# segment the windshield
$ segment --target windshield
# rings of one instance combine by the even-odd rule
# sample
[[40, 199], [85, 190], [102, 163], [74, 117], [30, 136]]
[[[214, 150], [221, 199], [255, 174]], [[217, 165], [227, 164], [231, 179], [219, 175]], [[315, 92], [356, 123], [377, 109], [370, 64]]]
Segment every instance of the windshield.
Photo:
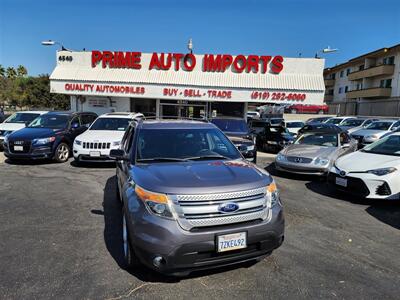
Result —
[[367, 146], [363, 149], [361, 151], [369, 153], [382, 154], [387, 155], [400, 156], [400, 135], [390, 135]]
[[316, 145], [316, 146], [337, 147], [338, 145], [338, 139], [337, 134], [333, 133], [306, 133], [302, 135], [293, 143], [295, 144]]
[[367, 126], [366, 129], [375, 130], [388, 130], [392, 124], [392, 122], [382, 121], [376, 121]]
[[210, 121], [223, 131], [226, 132], [248, 132], [248, 128], [247, 125], [245, 121], [241, 119], [213, 119]]
[[287, 122], [286, 125], [287, 128], [300, 128], [304, 126], [304, 123], [302, 122]]
[[92, 125], [89, 130], [102, 130], [121, 131], [125, 131], [128, 126], [131, 119], [125, 118], [98, 118]]
[[31, 122], [39, 116], [41, 115], [38, 113], [29, 113], [17, 112], [19, 113], [15, 113], [5, 120], [4, 123], [29, 123]]
[[68, 115], [45, 114], [44, 114], [39, 117], [32, 122], [28, 127], [33, 128], [46, 128], [57, 129], [66, 128], [68, 124], [69, 119]]
[[363, 125], [361, 124], [366, 120], [359, 119], [348, 119], [344, 121], [341, 125], [342, 126], [355, 127]]
[[333, 118], [329, 119], [324, 123], [329, 124], [340, 124], [340, 122], [344, 119], [340, 118]]
[[236, 159], [242, 157], [237, 149], [226, 137], [221, 131], [213, 128], [205, 129], [192, 129], [144, 129], [140, 130], [138, 140], [137, 161], [165, 158], [176, 159], [189, 159], [187, 158], [214, 156], [223, 158]]

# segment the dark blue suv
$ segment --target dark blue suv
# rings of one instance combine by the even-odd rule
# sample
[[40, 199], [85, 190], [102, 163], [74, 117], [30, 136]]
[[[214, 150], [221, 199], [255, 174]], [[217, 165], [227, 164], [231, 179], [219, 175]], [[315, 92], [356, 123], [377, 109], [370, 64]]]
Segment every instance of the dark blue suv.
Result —
[[278, 190], [274, 181], [268, 172], [247, 161], [231, 141], [214, 124], [196, 121], [174, 120], [145, 120], [130, 124], [122, 140], [120, 149], [111, 150], [110, 155], [117, 160], [117, 181], [118, 195], [123, 205], [123, 251], [128, 268], [140, 263], [163, 273], [184, 275], [191, 271], [207, 268], [212, 268], [265, 257], [282, 244], [284, 236], [284, 218]]
[[69, 158], [75, 137], [84, 132], [97, 117], [96, 113], [84, 112], [50, 112], [40, 116], [25, 128], [14, 132], [4, 138], [4, 153], [7, 158], [11, 160], [22, 159], [43, 159], [48, 158], [53, 159], [58, 162], [65, 162]]

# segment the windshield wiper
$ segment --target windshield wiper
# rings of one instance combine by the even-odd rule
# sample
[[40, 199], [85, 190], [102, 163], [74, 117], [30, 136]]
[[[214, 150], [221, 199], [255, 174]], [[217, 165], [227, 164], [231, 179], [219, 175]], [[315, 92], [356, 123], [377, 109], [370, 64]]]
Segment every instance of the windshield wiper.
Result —
[[217, 159], [221, 159], [226, 160], [231, 158], [225, 156], [219, 155], [206, 155], [204, 156], [197, 156], [185, 158], [185, 160], [208, 160]]
[[137, 162], [158, 162], [156, 161], [165, 162], [178, 162], [187, 161], [187, 159], [178, 158], [160, 157], [153, 157], [155, 158], [138, 159], [137, 158]]

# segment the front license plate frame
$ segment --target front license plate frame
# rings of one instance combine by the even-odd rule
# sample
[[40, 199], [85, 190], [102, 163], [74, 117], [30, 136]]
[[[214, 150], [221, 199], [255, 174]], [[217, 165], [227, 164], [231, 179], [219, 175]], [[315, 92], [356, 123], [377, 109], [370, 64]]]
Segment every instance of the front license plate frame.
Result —
[[217, 235], [216, 240], [216, 250], [218, 253], [236, 250], [247, 248], [247, 232], [245, 231], [243, 232], [239, 232], [227, 234], [219, 235]]
[[349, 181], [345, 178], [337, 177], [335, 179], [335, 184], [339, 186], [347, 188], [348, 182]]
[[89, 154], [90, 157], [100, 157], [101, 156], [101, 152], [99, 151], [90, 151]]
[[15, 150], [13, 151], [23, 151], [23, 146], [21, 146], [15, 145], [13, 149]]

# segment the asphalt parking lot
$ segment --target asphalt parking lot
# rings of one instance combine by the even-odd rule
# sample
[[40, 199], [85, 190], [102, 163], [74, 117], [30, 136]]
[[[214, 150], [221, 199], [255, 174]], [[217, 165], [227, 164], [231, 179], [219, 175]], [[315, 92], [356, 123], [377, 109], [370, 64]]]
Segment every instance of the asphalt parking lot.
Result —
[[[400, 299], [400, 203], [364, 202], [336, 193], [322, 181], [302, 176], [274, 176], [280, 189], [286, 217], [286, 235], [284, 244], [269, 257], [260, 262], [193, 274], [187, 278], [175, 278], [165, 277], [145, 269], [138, 269], [131, 273], [122, 269], [121, 222], [120, 207], [115, 198], [114, 167], [109, 165], [77, 167], [70, 162], [63, 164], [40, 163], [24, 164], [8, 164], [0, 152], [0, 299], [55, 299], [72, 298], [76, 299], [173, 298], [221, 298], [228, 299], [250, 297], [257, 299], [308, 299], [312, 298], [333, 299]], [[259, 158], [259, 165], [274, 173], [271, 155], [261, 154]]]

